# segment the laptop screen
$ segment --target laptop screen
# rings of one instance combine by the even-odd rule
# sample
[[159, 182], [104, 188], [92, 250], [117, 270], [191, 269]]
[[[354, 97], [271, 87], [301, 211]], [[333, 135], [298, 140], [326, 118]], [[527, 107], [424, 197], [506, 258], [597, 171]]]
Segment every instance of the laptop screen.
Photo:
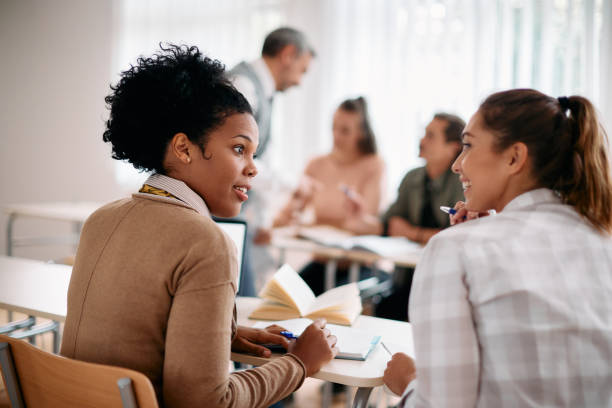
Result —
[[215, 219], [217, 224], [234, 242], [237, 249], [238, 273], [237, 285], [239, 290], [242, 275], [243, 267], [244, 247], [246, 238], [247, 226], [246, 221], [231, 219]]

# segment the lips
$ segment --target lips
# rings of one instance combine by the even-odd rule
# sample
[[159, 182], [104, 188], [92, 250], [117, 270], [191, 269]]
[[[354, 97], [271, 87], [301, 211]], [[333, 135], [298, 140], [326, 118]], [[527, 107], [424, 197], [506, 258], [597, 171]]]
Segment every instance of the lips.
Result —
[[471, 187], [471, 182], [466, 181], [462, 181], [462, 187], [464, 191]]
[[250, 188], [249, 186], [243, 186], [235, 185], [234, 184], [233, 189], [240, 200], [244, 202], [248, 199], [248, 197], [247, 193]]

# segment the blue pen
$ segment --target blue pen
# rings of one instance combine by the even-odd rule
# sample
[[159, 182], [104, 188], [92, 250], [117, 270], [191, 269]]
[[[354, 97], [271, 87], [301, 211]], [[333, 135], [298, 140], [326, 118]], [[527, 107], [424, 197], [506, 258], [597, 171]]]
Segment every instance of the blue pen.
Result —
[[440, 210], [441, 210], [446, 213], [453, 215], [456, 214], [457, 210], [454, 209], [454, 208], [446, 206], [440, 206]]
[[288, 339], [298, 339], [298, 336], [295, 336], [292, 332], [288, 331], [281, 331], [280, 334]]

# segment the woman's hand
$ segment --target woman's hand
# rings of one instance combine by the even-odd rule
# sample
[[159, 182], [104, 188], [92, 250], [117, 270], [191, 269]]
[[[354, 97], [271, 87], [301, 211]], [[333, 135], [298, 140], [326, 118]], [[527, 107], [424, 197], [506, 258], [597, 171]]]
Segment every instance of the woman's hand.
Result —
[[418, 229], [403, 218], [398, 216], [394, 216], [389, 218], [388, 225], [388, 236], [394, 236], [405, 237], [413, 241], [417, 241], [418, 237]]
[[347, 212], [350, 217], [362, 217], [366, 212], [366, 204], [364, 198], [358, 193], [347, 186], [343, 184], [339, 185], [339, 189], [344, 192], [344, 198], [343, 207]]
[[456, 210], [456, 214], [449, 214], [450, 224], [451, 225], [459, 224], [460, 223], [474, 219], [489, 215], [489, 212], [484, 212], [470, 211], [466, 209], [464, 202], [459, 201], [455, 204], [454, 209]]
[[272, 325], [264, 329], [250, 328], [242, 326], [237, 326], [237, 333], [232, 345], [232, 351], [249, 353], [262, 357], [269, 357], [272, 352], [267, 348], [260, 345], [262, 344], [276, 344], [280, 345], [286, 349], [288, 349], [290, 345], [289, 341], [279, 333], [284, 329], [281, 327], [276, 325]]
[[414, 360], [404, 353], [397, 353], [393, 355], [391, 360], [387, 363], [387, 367], [384, 372], [383, 381], [392, 392], [401, 396], [408, 385], [412, 380], [416, 378], [416, 370]]
[[309, 325], [290, 348], [291, 353], [298, 357], [302, 361], [306, 368], [306, 376], [310, 376], [316, 373], [320, 370], [321, 366], [329, 361], [337, 355], [338, 351], [336, 346], [337, 338], [331, 334], [329, 330], [325, 328], [326, 323], [325, 319], [319, 319]]
[[257, 245], [267, 245], [271, 243], [272, 235], [272, 231], [268, 228], [266, 228], [258, 227], [253, 238], [253, 242]]

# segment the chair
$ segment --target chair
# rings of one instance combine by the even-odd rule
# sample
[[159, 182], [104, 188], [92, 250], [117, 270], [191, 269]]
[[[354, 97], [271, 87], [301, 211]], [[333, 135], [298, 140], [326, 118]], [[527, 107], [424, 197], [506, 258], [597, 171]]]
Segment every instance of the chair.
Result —
[[25, 342], [0, 334], [0, 365], [7, 393], [13, 408], [32, 407], [44, 408], [69, 406], [94, 407], [157, 408], [158, 406], [154, 389], [149, 379], [142, 373], [129, 369], [85, 362], [59, 356], [39, 349]]

